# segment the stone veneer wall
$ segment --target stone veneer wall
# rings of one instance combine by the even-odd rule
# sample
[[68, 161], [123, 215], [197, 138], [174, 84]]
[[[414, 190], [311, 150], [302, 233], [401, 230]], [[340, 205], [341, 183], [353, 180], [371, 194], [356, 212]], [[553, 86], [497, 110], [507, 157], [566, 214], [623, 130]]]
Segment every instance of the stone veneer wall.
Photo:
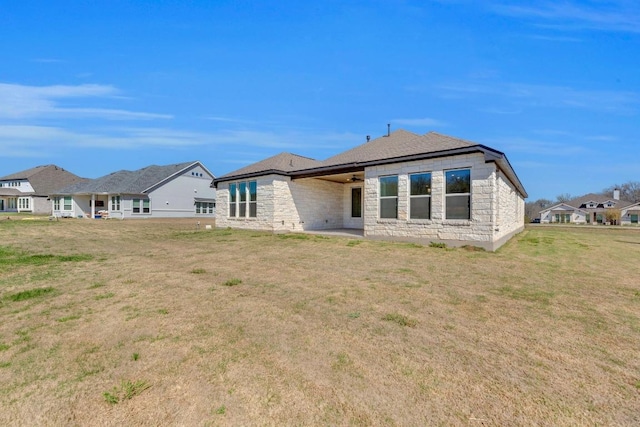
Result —
[[270, 175], [257, 178], [257, 218], [229, 218], [228, 213], [229, 189], [229, 182], [224, 182], [219, 184], [217, 192], [217, 213], [216, 224], [220, 227], [226, 227], [283, 231], [322, 230], [321, 229], [343, 228], [343, 191], [342, 184], [317, 179], [307, 178], [292, 181], [289, 177]]
[[[501, 201], [497, 195], [496, 168], [495, 163], [486, 163], [482, 153], [472, 154], [373, 167], [365, 169], [365, 199], [364, 232], [366, 237], [393, 238], [404, 240], [432, 241], [443, 242], [455, 246], [469, 244], [483, 247], [490, 250], [496, 250], [494, 243], [500, 236], [495, 236], [494, 225], [501, 209], [497, 206]], [[471, 169], [471, 220], [448, 220], [444, 218], [445, 196], [445, 171], [466, 168]], [[432, 218], [428, 220], [409, 220], [409, 173], [432, 172], [432, 193], [431, 204]], [[378, 178], [386, 175], [398, 175], [398, 219], [379, 219]], [[519, 204], [512, 198], [513, 206], [504, 208], [503, 214], [506, 229], [512, 228], [506, 213], [506, 209], [515, 209]], [[516, 212], [512, 217], [518, 216]]]
[[497, 203], [495, 227], [494, 232], [494, 241], [498, 242], [499, 246], [505, 242], [515, 234], [523, 230], [524, 226], [524, 199], [510, 181], [498, 170], [496, 174]]

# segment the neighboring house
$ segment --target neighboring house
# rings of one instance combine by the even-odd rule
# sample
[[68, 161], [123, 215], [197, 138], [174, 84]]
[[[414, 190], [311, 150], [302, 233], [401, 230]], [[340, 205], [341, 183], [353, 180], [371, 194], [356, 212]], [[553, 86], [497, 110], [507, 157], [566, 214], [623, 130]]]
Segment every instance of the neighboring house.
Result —
[[152, 165], [136, 171], [118, 171], [103, 177], [69, 186], [51, 195], [52, 214], [59, 217], [90, 218], [114, 218], [199, 217], [213, 217], [215, 213], [215, 190], [210, 187], [210, 182], [215, 178], [202, 163], [196, 161], [163, 166]]
[[35, 214], [51, 214], [51, 208], [48, 195], [59, 190], [63, 187], [86, 180], [55, 165], [43, 165], [9, 175], [0, 178], [0, 212], [29, 212]]
[[619, 199], [619, 191], [615, 189], [612, 195], [595, 194], [591, 193], [550, 207], [540, 212], [540, 223], [566, 223], [589, 224], [638, 225], [638, 217], [640, 213], [640, 203], [634, 203]]
[[424, 135], [399, 130], [322, 161], [287, 153], [282, 153], [215, 179], [212, 185], [217, 188], [218, 212], [216, 226], [270, 230], [278, 232], [350, 228], [362, 230], [364, 237], [425, 242], [435, 241], [457, 246], [467, 244], [494, 250], [524, 228], [524, 199], [527, 194], [504, 154], [492, 148], [432, 132]]

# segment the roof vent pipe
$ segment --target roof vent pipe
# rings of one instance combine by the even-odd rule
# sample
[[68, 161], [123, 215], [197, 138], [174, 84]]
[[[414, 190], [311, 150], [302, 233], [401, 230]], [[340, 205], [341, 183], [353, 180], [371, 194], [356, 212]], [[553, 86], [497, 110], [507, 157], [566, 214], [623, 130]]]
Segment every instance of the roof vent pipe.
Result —
[[388, 124], [387, 125], [388, 128], [387, 137], [391, 136], [390, 135], [390, 126], [392, 125]]
[[370, 135], [366, 135], [366, 141], [369, 142], [371, 138]]

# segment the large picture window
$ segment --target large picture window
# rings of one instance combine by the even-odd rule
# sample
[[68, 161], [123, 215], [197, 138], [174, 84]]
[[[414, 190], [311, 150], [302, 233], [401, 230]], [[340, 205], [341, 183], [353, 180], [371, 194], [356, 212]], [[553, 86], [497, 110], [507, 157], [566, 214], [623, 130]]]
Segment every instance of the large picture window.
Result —
[[431, 219], [431, 173], [410, 174], [410, 219]]
[[242, 218], [249, 217], [249, 218], [257, 216], [257, 182], [255, 181], [243, 181], [236, 183], [231, 183], [229, 186], [229, 216], [232, 217]]
[[380, 218], [389, 218], [396, 219], [398, 211], [398, 176], [379, 177], [380, 187]]
[[446, 208], [446, 219], [471, 219], [471, 213], [470, 205], [471, 197], [471, 186], [470, 169], [462, 169], [456, 170], [446, 171], [445, 175], [446, 185], [446, 198], [445, 202]]
[[72, 209], [72, 197], [70, 196], [65, 196], [63, 202], [63, 210], [66, 211], [71, 211]]

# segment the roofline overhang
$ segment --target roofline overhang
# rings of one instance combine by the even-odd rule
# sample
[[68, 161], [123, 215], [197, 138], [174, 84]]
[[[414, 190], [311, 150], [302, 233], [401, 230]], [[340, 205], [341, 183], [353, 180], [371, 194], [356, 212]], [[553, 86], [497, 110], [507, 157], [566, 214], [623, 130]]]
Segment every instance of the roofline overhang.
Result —
[[446, 157], [463, 154], [467, 154], [479, 152], [484, 154], [485, 162], [492, 162], [496, 163], [498, 167], [509, 179], [514, 185], [523, 198], [527, 198], [528, 194], [511, 166], [504, 153], [483, 145], [478, 144], [472, 146], [425, 153], [360, 162], [354, 162], [334, 165], [322, 166], [292, 171], [271, 170], [255, 172], [218, 178], [214, 179], [211, 186], [217, 188], [218, 183], [239, 180], [261, 176], [274, 174], [291, 177], [292, 179], [311, 178], [330, 175], [363, 171], [367, 167], [437, 158]]

